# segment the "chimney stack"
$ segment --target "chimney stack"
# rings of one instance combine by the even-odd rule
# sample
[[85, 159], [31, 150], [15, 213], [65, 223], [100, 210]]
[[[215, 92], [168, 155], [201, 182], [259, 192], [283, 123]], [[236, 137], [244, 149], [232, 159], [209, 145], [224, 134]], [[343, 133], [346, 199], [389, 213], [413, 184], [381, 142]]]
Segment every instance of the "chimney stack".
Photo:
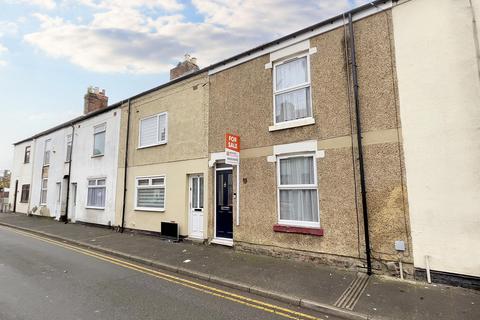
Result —
[[199, 68], [197, 64], [197, 59], [193, 57], [192, 58], [189, 54], [185, 54], [185, 57], [183, 62], [179, 62], [176, 67], [170, 70], [170, 80], [172, 80], [199, 70]]
[[84, 97], [84, 114], [90, 113], [107, 107], [108, 105], [108, 98], [105, 94], [105, 90], [103, 89], [100, 91], [98, 87], [94, 87], [90, 86], [89, 88], [88, 86], [87, 92]]

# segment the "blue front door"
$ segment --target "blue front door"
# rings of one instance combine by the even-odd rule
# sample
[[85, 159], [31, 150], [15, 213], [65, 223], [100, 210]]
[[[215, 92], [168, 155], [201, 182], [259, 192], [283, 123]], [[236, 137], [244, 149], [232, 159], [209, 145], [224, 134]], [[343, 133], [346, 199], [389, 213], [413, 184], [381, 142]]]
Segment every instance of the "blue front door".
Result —
[[233, 193], [232, 170], [228, 169], [229, 170], [220, 170], [216, 171], [216, 237], [233, 239]]

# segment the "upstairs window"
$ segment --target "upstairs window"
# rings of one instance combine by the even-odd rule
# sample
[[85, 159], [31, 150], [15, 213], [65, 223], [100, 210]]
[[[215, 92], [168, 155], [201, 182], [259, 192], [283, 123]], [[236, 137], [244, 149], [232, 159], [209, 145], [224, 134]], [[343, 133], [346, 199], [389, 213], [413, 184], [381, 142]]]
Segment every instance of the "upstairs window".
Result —
[[50, 161], [51, 147], [51, 139], [49, 139], [45, 141], [44, 152], [44, 157], [43, 162], [44, 166], [46, 166], [50, 165]]
[[105, 209], [106, 187], [106, 179], [102, 178], [98, 179], [88, 179], [87, 202], [87, 208], [100, 209]]
[[310, 88], [310, 59], [308, 54], [305, 54], [274, 63], [274, 110], [275, 114], [274, 116], [275, 124], [312, 117], [311, 97]]
[[166, 112], [165, 112], [140, 120], [139, 144], [139, 148], [141, 148], [159, 145], [167, 143], [168, 137], [168, 116]]
[[106, 128], [106, 124], [100, 124], [102, 125], [95, 126], [94, 129], [94, 137], [93, 152], [93, 156], [103, 156], [105, 152], [105, 144]]
[[70, 162], [71, 161], [72, 143], [72, 134], [70, 134], [66, 136], [66, 162]]
[[278, 183], [278, 194], [279, 222], [280, 224], [304, 227], [319, 227], [319, 210], [317, 184], [317, 174], [315, 156], [311, 154], [288, 156], [278, 158]]
[[25, 164], [30, 162], [31, 146], [26, 146], [25, 149], [24, 158], [24, 162]]
[[136, 209], [139, 210], [157, 211], [161, 211], [165, 210], [165, 176], [157, 176], [155, 177], [141, 177], [136, 179]]

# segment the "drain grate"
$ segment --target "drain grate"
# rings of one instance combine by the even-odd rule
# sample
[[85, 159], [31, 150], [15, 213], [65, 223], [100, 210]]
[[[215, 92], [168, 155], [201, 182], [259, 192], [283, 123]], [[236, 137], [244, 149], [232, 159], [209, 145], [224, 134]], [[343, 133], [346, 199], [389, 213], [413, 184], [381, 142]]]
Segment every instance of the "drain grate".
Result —
[[353, 310], [360, 297], [364, 291], [367, 285], [369, 280], [369, 275], [362, 273], [358, 273], [357, 276], [350, 284], [347, 288], [338, 299], [333, 306], [350, 310]]

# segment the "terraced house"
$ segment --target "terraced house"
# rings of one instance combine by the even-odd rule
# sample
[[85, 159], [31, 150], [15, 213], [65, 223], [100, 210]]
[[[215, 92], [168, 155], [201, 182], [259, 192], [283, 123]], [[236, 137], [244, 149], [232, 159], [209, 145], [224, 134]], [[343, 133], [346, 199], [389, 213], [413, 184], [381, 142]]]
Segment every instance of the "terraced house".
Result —
[[[212, 67], [209, 71], [210, 87], [209, 118], [209, 150], [215, 191], [212, 197], [215, 210], [210, 217], [211, 237], [232, 243], [241, 249], [363, 268], [370, 259], [377, 270], [386, 269], [386, 263], [401, 260], [411, 268], [412, 260], [407, 195], [399, 116], [399, 106], [393, 48], [392, 17], [386, 4], [379, 3], [377, 7], [365, 7], [356, 13], [329, 20], [249, 51]], [[240, 170], [225, 165], [224, 132], [234, 131], [241, 137]], [[233, 210], [227, 227], [222, 217], [228, 202]], [[358, 146], [358, 134], [362, 135], [362, 146]], [[396, 242], [402, 246], [399, 252], [395, 247]], [[366, 250], [369, 241], [370, 250]]]
[[208, 125], [208, 74], [204, 71], [198, 71], [195, 59], [188, 57], [171, 71], [171, 81], [163, 85], [131, 98], [122, 104], [122, 129], [120, 139], [117, 198], [125, 201], [117, 201], [116, 218], [117, 224], [123, 228], [144, 230], [174, 237], [188, 237], [193, 239], [202, 240], [207, 238], [207, 215], [203, 213], [208, 209], [209, 205], [206, 201], [208, 186], [205, 182], [208, 172], [207, 135]]

